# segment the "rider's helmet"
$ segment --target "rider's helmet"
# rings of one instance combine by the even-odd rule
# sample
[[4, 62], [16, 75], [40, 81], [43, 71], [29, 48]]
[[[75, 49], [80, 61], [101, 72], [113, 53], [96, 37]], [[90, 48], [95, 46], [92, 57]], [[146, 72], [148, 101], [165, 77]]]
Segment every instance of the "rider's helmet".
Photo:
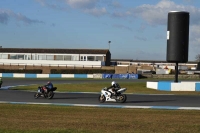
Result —
[[117, 83], [114, 81], [112, 81], [111, 84], [112, 86]]
[[52, 82], [48, 81], [47, 84], [48, 84]]

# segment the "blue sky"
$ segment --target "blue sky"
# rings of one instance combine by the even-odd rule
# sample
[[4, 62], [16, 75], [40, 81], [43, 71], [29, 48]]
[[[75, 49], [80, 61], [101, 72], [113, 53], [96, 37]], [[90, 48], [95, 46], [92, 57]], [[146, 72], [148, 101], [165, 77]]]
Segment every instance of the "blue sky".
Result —
[[110, 46], [110, 50], [112, 55], [112, 59], [164, 60], [166, 60], [167, 32], [167, 16], [168, 12], [174, 10], [190, 12], [190, 30], [189, 53], [189, 60], [191, 61], [195, 60], [195, 56], [200, 53], [200, 0], [0, 0], [0, 45], [4, 47], [11, 48], [60, 48], [83, 49], [87, 48], [96, 49], [109, 49], [108, 41], [111, 41]]

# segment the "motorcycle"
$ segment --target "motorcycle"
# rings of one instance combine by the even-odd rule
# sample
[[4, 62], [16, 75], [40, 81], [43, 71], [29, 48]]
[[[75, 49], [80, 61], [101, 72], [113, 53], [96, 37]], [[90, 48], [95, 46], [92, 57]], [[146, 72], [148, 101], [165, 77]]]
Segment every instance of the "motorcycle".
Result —
[[99, 97], [99, 102], [102, 103], [107, 102], [105, 101], [118, 102], [122, 103], [126, 102], [127, 97], [126, 94], [122, 94], [128, 89], [126, 88], [121, 88], [118, 90], [117, 90], [115, 95], [114, 96], [114, 91], [111, 89], [107, 90], [106, 86], [105, 89], [104, 87], [101, 91], [101, 93]]
[[54, 95], [54, 91], [58, 88], [56, 87], [51, 88], [53, 89], [46, 89], [46, 87], [44, 86], [39, 86], [37, 91], [34, 95], [35, 100], [36, 99], [40, 97], [49, 98], [47, 99], [52, 99]]

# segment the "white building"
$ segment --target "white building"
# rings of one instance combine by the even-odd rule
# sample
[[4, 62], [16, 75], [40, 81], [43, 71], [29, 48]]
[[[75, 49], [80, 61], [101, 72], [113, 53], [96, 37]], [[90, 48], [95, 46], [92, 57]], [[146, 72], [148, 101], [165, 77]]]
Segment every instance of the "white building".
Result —
[[5, 64], [16, 65], [14, 64], [23, 65], [72, 65], [83, 65], [100, 66], [104, 65], [108, 66], [110, 65], [111, 55], [110, 51], [107, 49], [59, 49], [31, 48], [0, 48], [0, 65]]

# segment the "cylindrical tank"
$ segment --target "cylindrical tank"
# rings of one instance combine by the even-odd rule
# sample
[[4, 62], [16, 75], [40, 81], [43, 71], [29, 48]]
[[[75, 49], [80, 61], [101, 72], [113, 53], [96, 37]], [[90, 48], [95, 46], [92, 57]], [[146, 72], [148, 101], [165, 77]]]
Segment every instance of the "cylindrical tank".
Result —
[[189, 38], [189, 12], [183, 11], [171, 11], [168, 13], [168, 17], [167, 34], [167, 62], [173, 62], [184, 63], [188, 62], [188, 50], [189, 44], [188, 46]]

